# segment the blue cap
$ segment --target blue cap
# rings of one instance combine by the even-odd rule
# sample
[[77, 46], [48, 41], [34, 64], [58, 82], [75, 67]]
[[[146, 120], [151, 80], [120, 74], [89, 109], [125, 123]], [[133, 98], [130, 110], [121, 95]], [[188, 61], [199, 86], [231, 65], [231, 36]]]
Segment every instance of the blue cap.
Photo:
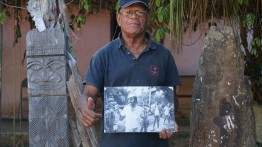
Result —
[[119, 12], [121, 8], [125, 8], [135, 3], [140, 3], [144, 4], [147, 9], [149, 10], [148, 1], [149, 0], [120, 0], [119, 4], [118, 11]]

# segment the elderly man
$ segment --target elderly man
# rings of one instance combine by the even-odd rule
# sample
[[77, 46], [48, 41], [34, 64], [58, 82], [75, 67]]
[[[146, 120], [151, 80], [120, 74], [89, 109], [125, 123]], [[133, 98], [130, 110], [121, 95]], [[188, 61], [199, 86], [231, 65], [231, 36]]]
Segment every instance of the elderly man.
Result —
[[[103, 101], [104, 95], [104, 87], [125, 86], [175, 86], [180, 84], [180, 82], [175, 62], [169, 50], [164, 47], [160, 44], [156, 43], [146, 31], [146, 28], [149, 23], [149, 8], [147, 0], [120, 0], [117, 17], [118, 25], [122, 28], [118, 38], [112, 41], [97, 51], [93, 56], [90, 62], [84, 81], [85, 87], [81, 97], [79, 99], [79, 107], [83, 114], [81, 122], [84, 126], [89, 127], [93, 126], [103, 115], [94, 112], [94, 100], [100, 92]], [[172, 132], [167, 128], [158, 133], [107, 133], [101, 132], [100, 147], [143, 147], [147, 146], [154, 147], [168, 147], [168, 138], [171, 138]], [[103, 122], [101, 130], [104, 130]]]

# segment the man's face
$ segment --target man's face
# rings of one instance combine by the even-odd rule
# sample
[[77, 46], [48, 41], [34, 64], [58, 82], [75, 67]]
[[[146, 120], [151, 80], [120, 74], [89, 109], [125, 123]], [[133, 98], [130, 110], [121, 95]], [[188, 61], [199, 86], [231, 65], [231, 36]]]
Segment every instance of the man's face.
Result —
[[117, 14], [117, 18], [118, 24], [121, 28], [122, 33], [127, 35], [130, 36], [135, 36], [144, 33], [146, 29], [146, 27], [148, 23], [149, 17], [148, 12], [143, 5], [144, 4], [136, 3], [132, 5], [125, 8], [121, 8], [119, 14]]
[[128, 98], [128, 103], [132, 105], [130, 106], [135, 106], [136, 104], [135, 97], [133, 96]]
[[129, 103], [133, 103], [134, 101], [134, 97], [129, 97], [128, 100]]

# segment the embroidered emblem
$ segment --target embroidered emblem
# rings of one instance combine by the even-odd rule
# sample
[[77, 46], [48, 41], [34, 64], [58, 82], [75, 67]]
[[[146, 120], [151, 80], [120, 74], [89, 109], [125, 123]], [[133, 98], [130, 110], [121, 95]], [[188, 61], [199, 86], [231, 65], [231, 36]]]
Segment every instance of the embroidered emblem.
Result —
[[158, 76], [159, 74], [159, 67], [156, 65], [151, 65], [150, 68], [151, 74], [154, 76]]

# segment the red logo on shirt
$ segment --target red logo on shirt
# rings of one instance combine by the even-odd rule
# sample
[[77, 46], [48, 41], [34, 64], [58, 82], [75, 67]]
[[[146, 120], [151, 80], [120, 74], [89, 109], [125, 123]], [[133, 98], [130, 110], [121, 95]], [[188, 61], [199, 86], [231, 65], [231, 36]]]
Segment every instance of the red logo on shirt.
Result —
[[154, 76], [158, 76], [159, 74], [159, 67], [156, 65], [151, 65], [150, 68], [151, 74]]

